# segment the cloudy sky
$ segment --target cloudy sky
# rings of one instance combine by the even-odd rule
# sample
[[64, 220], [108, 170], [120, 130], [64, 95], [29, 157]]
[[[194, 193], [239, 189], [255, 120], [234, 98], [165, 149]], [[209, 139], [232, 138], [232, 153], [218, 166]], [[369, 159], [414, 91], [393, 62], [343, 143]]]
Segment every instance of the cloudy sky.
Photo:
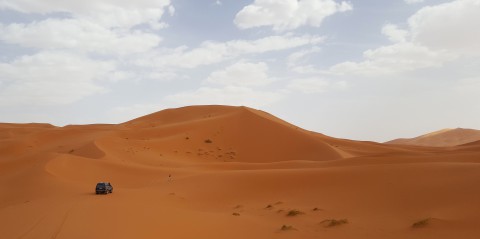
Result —
[[480, 128], [480, 0], [348, 0], [89, 0], [75, 1], [53, 0], [1, 0], [0, 5], [0, 122], [46, 122], [61, 126], [68, 124], [117, 123], [167, 108], [201, 104], [244, 105], [266, 111], [301, 127], [336, 137], [364, 140], [384, 141], [400, 137], [409, 137], [444, 128]]

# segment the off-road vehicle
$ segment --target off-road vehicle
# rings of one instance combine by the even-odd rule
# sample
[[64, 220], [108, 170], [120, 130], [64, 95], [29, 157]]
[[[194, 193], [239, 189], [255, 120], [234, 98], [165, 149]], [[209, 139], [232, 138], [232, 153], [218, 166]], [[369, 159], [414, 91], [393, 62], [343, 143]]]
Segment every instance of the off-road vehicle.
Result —
[[113, 188], [110, 182], [101, 182], [97, 183], [95, 191], [96, 191], [96, 194], [106, 194], [111, 193], [113, 192]]

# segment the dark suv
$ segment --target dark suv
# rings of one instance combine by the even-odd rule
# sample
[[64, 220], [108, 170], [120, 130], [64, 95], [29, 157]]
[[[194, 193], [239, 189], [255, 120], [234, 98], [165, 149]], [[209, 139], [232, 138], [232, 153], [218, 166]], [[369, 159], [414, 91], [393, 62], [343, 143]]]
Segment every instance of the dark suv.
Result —
[[109, 182], [98, 182], [96, 186], [96, 194], [106, 194], [111, 193], [113, 192], [113, 188]]

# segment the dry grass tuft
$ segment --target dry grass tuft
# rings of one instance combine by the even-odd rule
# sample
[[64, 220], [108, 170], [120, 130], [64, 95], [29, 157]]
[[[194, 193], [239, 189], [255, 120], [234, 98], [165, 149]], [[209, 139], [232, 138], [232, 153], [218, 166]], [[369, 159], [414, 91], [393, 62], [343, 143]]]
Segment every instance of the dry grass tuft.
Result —
[[347, 219], [339, 219], [341, 220], [333, 219], [327, 219], [323, 221], [320, 223], [326, 226], [324, 227], [332, 227], [341, 225], [349, 223]]
[[285, 215], [288, 216], [295, 216], [300, 215], [305, 213], [298, 210], [293, 209], [295, 210], [291, 210]]
[[281, 229], [279, 230], [283, 231], [296, 230], [293, 226], [289, 225], [282, 225]]
[[412, 224], [412, 227], [415, 228], [419, 228], [424, 227], [428, 225], [431, 218], [426, 218], [421, 220], [420, 220]]

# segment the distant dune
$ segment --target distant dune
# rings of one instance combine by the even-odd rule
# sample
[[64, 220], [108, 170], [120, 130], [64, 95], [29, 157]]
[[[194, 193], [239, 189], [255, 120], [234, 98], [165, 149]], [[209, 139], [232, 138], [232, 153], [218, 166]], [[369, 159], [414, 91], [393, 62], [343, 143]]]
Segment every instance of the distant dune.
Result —
[[[480, 141], [453, 147], [426, 147], [355, 141], [335, 138], [302, 129], [265, 112], [245, 107], [215, 106], [192, 106], [175, 109], [168, 109], [116, 125], [73, 125], [58, 127], [46, 124], [0, 124], [0, 237], [29, 239], [172, 238], [184, 239], [199, 238], [219, 239], [228, 238], [326, 238], [345, 239], [349, 238], [436, 239], [458, 238], [477, 239], [480, 233]], [[114, 188], [112, 195], [96, 195], [94, 191], [96, 183], [102, 181], [111, 182]], [[452, 136], [468, 135], [459, 129], [432, 134], [427, 137], [447, 136], [453, 132]], [[455, 138], [455, 144], [462, 144], [462, 140]]]
[[474, 142], [480, 140], [480, 130], [458, 128], [454, 129], [445, 129], [434, 132], [409, 139], [396, 139], [385, 143], [389, 144], [397, 144], [410, 145], [425, 146], [440, 147], [455, 146]]

